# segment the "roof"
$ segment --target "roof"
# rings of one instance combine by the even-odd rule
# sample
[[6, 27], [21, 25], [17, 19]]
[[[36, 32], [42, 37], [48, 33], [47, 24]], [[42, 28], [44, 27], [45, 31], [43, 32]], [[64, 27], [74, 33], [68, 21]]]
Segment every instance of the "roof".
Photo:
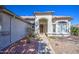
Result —
[[[73, 19], [69, 16], [52, 16], [52, 19], [58, 20], [62, 19], [66, 20], [64, 19], [69, 20]], [[24, 19], [29, 20], [35, 20], [35, 16], [20, 16]]]
[[[25, 22], [27, 21], [25, 20], [35, 20], [35, 16], [18, 16], [14, 13], [11, 11], [7, 9], [3, 6], [0, 6], [0, 11], [1, 11], [8, 14], [12, 16], [14, 16], [19, 19]], [[63, 19], [66, 20], [64, 19], [69, 20], [73, 19], [69, 16], [52, 16], [52, 18], [56, 20], [61, 19]], [[34, 12], [34, 15], [51, 15], [55, 12], [53, 11], [49, 11], [45, 12]]]
[[45, 12], [34, 12], [34, 15], [51, 15], [55, 12], [53, 11], [49, 11]]
[[66, 19], [70, 20], [73, 19], [69, 16], [54, 16], [51, 18], [56, 19], [58, 20], [59, 19]]
[[19, 16], [22, 18], [26, 20], [35, 20], [35, 16]]
[[19, 16], [21, 17], [26, 21], [32, 24], [34, 23], [35, 17], [36, 16]]
[[32, 24], [28, 22], [23, 19], [22, 17], [18, 16], [14, 13], [8, 9], [3, 6], [0, 6], [0, 11], [2, 12], [10, 15], [26, 23], [30, 24]]
[[10, 9], [5, 8], [5, 6], [0, 6], [0, 11], [1, 11], [8, 14], [12, 16], [15, 16], [16, 18], [20, 18], [20, 17], [16, 15], [16, 14], [9, 10]]
[[26, 18], [35, 18], [35, 16], [21, 16], [19, 17]]

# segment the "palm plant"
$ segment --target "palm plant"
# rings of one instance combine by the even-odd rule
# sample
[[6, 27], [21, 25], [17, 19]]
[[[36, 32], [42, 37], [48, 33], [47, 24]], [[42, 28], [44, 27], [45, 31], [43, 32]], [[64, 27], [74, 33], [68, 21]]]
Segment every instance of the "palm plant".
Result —
[[75, 27], [72, 26], [71, 29], [71, 34], [77, 36], [79, 35], [79, 28]]
[[31, 43], [30, 42], [34, 37], [34, 31], [30, 28], [28, 28], [28, 35], [26, 36], [27, 40], [27, 43]]

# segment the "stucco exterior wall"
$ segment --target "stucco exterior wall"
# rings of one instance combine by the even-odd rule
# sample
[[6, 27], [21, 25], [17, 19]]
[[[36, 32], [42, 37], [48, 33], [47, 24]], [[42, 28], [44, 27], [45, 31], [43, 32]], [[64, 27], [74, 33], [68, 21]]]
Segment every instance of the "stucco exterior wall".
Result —
[[4, 13], [0, 14], [3, 15], [1, 17], [2, 23], [1, 21], [2, 25], [1, 24], [2, 27], [1, 32], [4, 32], [4, 35], [0, 34], [0, 50], [6, 47], [14, 42], [16, 42], [16, 41], [21, 39], [22, 38], [26, 35], [27, 35], [27, 30], [28, 26], [27, 23], [24, 22], [14, 17]]
[[24, 37], [27, 33], [27, 24], [17, 19], [12, 18], [11, 21], [11, 42], [14, 42]]
[[43, 18], [45, 18], [47, 21], [47, 25], [48, 23], [47, 28], [48, 26], [47, 31], [48, 34], [52, 34], [52, 26], [49, 25], [52, 25], [52, 16], [50, 15], [44, 15], [40, 16], [42, 15], [37, 16], [36, 14], [35, 23], [35, 33], [39, 33], [40, 29], [39, 31], [39, 20]]
[[[54, 36], [55, 34], [56, 36], [62, 36], [63, 34], [64, 36], [69, 36], [70, 35], [70, 26], [71, 26], [71, 23], [70, 20], [67, 19], [62, 19], [62, 18], [57, 20], [57, 19], [53, 19], [53, 16], [52, 15], [36, 15], [36, 18], [35, 18], [35, 33], [40, 33], [40, 27], [39, 26], [40, 25], [39, 22], [41, 18], [42, 20], [45, 18], [47, 20], [47, 34], [48, 34], [48, 36]], [[60, 27], [59, 25], [58, 22], [62, 22], [62, 21], [67, 23], [67, 29], [69, 29], [69, 32], [59, 32], [59, 27]], [[53, 32], [53, 24], [55, 24], [56, 25], [56, 32]], [[41, 23], [45, 23], [41, 21]], [[43, 19], [42, 19], [43, 18]]]
[[1, 16], [1, 21], [2, 19], [1, 26], [3, 28], [1, 28], [0, 41], [0, 49], [1, 49], [9, 45], [10, 43], [10, 16], [2, 13]]

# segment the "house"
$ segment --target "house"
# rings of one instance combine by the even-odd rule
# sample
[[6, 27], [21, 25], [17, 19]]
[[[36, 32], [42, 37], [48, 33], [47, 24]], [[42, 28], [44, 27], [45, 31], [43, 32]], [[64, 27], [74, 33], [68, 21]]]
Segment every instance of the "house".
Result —
[[[54, 12], [49, 11], [47, 12], [36, 12], [35, 11], [34, 16], [30, 17], [32, 16], [29, 17], [33, 18], [35, 31], [35, 34], [39, 34], [43, 33], [48, 35], [49, 36], [70, 36], [70, 32], [71, 22], [70, 22], [72, 18], [69, 16], [54, 16]], [[22, 17], [26, 18], [28, 17], [24, 16]]]
[[32, 24], [29, 22], [28, 22], [15, 14], [11, 11], [2, 6], [0, 6], [0, 50], [6, 47], [15, 42], [16, 42], [16, 41], [21, 39], [27, 35], [28, 35], [29, 31], [28, 33], [28, 29], [29, 27], [30, 29]]
[[34, 26], [35, 22], [35, 17], [33, 16], [19, 16], [26, 21], [31, 24], [31, 28], [34, 32], [35, 28]]
[[47, 12], [35, 12], [35, 33], [45, 33], [49, 36], [60, 36], [64, 35], [65, 36], [69, 36], [70, 34], [70, 28], [71, 24], [70, 20], [73, 19], [69, 16], [55, 16], [51, 14], [54, 14], [54, 12], [49, 12], [51, 11]]
[[32, 31], [30, 30], [33, 30], [35, 34], [47, 34], [49, 36], [70, 36], [70, 30], [71, 22], [70, 22], [72, 18], [69, 16], [54, 16], [54, 12], [49, 12], [51, 11], [47, 12], [36, 12], [35, 11], [34, 16], [18, 16], [11, 11], [2, 6], [0, 6], [0, 50], [4, 48], [17, 41], [18, 40], [19, 40], [27, 35]]

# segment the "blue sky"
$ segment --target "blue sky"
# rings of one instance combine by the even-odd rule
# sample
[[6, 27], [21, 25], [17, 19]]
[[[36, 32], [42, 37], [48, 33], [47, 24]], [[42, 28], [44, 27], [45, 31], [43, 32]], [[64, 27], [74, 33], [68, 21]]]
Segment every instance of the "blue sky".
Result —
[[54, 15], [61, 16], [71, 16], [73, 18], [71, 22], [73, 23], [71, 24], [79, 24], [79, 6], [77, 5], [7, 5], [6, 8], [10, 10], [16, 14], [20, 16], [25, 16], [23, 15], [29, 16], [34, 15], [33, 12], [37, 11], [41, 12], [50, 11], [55, 11], [54, 14]]

